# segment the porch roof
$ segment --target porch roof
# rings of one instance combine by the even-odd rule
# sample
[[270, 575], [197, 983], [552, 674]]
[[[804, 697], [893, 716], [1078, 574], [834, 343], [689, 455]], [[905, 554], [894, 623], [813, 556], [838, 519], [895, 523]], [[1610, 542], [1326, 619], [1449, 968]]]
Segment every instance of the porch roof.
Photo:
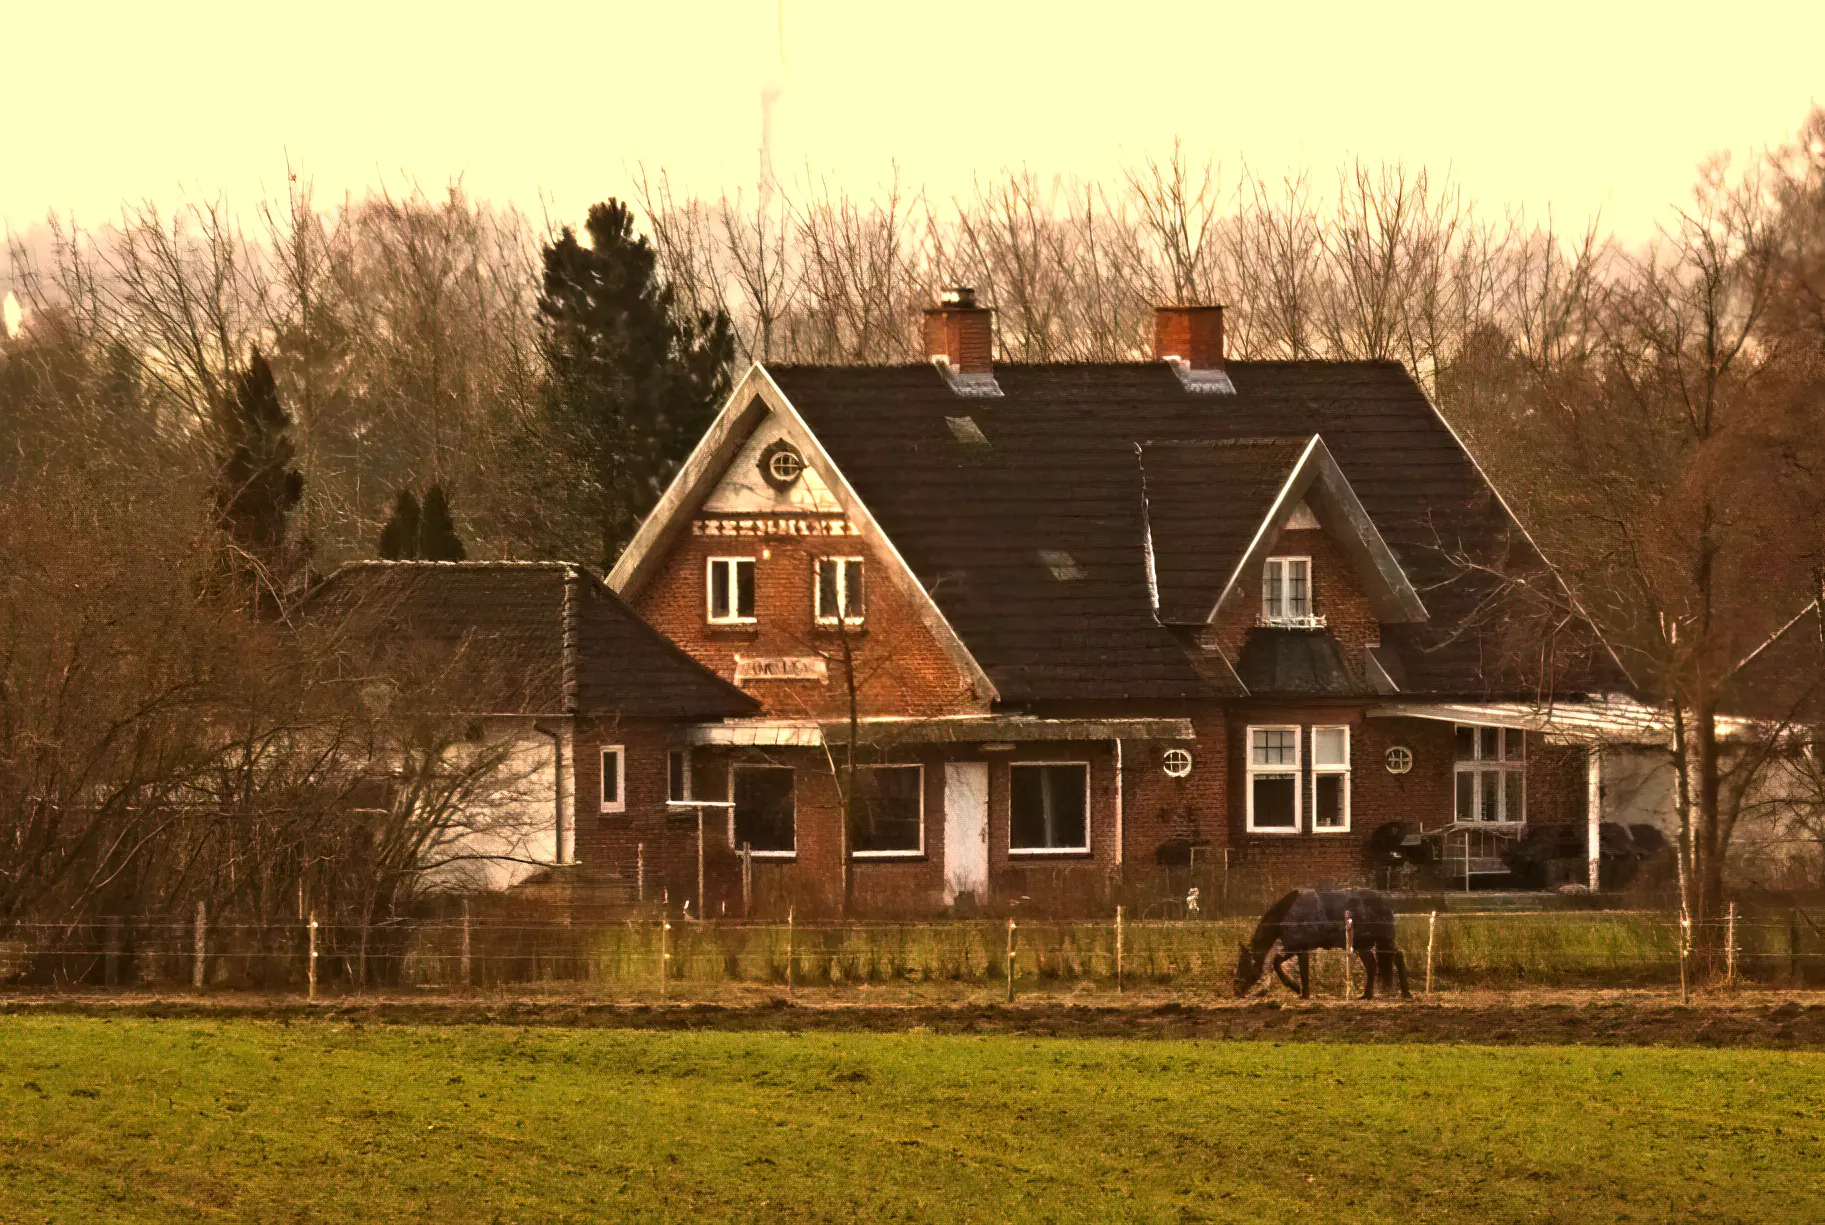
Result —
[[[870, 744], [1025, 742], [1111, 740], [1188, 741], [1196, 738], [1190, 719], [1166, 718], [1044, 718], [1010, 715], [967, 715], [926, 718], [871, 717], [858, 720], [858, 743]], [[848, 720], [732, 720], [719, 723], [694, 725], [687, 729], [687, 740], [691, 745], [809, 747], [847, 743], [850, 731]]]
[[[1673, 733], [1668, 712], [1619, 694], [1597, 698], [1539, 705], [1521, 702], [1406, 702], [1381, 704], [1367, 708], [1366, 717], [1398, 717], [1427, 719], [1473, 725], [1510, 727], [1542, 734], [1549, 743], [1573, 744], [1618, 743], [1665, 748]], [[1724, 739], [1740, 738], [1750, 731], [1750, 720], [1718, 716], [1718, 731]]]

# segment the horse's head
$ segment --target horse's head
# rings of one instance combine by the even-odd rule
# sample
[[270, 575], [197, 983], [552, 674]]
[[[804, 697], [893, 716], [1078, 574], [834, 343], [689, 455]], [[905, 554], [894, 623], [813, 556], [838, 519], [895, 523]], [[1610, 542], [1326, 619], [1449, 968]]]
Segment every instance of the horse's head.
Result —
[[1256, 950], [1247, 943], [1240, 943], [1238, 959], [1233, 982], [1236, 997], [1245, 996], [1261, 978], [1266, 958], [1266, 950]]

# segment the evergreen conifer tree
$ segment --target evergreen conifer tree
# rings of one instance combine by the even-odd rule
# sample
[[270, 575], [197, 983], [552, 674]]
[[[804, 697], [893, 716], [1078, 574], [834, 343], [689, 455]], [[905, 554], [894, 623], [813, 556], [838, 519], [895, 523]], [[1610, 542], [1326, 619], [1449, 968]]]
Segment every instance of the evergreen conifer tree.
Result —
[[435, 561], [462, 561], [466, 555], [466, 550], [456, 531], [445, 494], [440, 484], [432, 484], [427, 491], [419, 520], [416, 556], [422, 560]]
[[290, 438], [291, 417], [281, 404], [272, 370], [256, 346], [247, 369], [233, 378], [231, 393], [217, 418], [224, 449], [216, 480], [215, 500], [219, 522], [234, 544], [269, 567], [283, 560], [290, 513], [301, 501], [304, 478], [293, 465], [296, 450]]
[[402, 487], [397, 494], [394, 509], [380, 536], [378, 550], [380, 557], [387, 560], [409, 560], [417, 557], [421, 515], [419, 503], [409, 488]]
[[547, 407], [552, 444], [574, 449], [589, 479], [582, 509], [600, 535], [600, 565], [611, 566], [728, 393], [735, 341], [726, 313], [698, 312], [694, 318], [678, 303], [673, 288], [657, 275], [655, 253], [644, 237], [634, 235], [631, 209], [613, 199], [589, 208], [586, 247], [568, 226], [544, 251], [540, 313], [543, 326], [542, 346], [548, 369]]

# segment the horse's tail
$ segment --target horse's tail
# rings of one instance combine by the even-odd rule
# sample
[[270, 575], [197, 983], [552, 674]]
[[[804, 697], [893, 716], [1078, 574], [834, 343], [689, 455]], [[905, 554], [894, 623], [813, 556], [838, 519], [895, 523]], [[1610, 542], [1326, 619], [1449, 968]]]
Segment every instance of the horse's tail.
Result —
[[1271, 945], [1278, 936], [1280, 927], [1288, 913], [1304, 891], [1295, 889], [1275, 902], [1261, 916], [1251, 940], [1251, 947], [1264, 948]]

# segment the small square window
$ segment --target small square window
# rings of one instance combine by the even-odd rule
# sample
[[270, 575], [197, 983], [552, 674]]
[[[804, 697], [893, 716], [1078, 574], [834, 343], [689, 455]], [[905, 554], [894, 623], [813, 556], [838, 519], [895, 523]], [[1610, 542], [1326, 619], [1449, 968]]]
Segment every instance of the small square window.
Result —
[[625, 812], [625, 749], [621, 746], [608, 746], [601, 749], [601, 780], [600, 787], [602, 812]]
[[1297, 831], [1298, 817], [1296, 802], [1297, 790], [1297, 776], [1292, 774], [1262, 774], [1252, 777], [1250, 825], [1253, 829], [1292, 832]]
[[855, 793], [853, 797], [852, 846], [854, 854], [860, 857], [900, 855], [916, 855], [922, 852], [923, 770], [919, 765], [859, 767], [855, 774]]
[[1258, 728], [1252, 730], [1252, 764], [1260, 766], [1296, 765], [1298, 760], [1297, 751], [1297, 728]]
[[1315, 768], [1330, 766], [1348, 766], [1348, 729], [1344, 727], [1318, 727], [1313, 729], [1313, 764]]
[[1089, 767], [1084, 763], [1017, 763], [1010, 766], [1010, 852], [1088, 851]]

